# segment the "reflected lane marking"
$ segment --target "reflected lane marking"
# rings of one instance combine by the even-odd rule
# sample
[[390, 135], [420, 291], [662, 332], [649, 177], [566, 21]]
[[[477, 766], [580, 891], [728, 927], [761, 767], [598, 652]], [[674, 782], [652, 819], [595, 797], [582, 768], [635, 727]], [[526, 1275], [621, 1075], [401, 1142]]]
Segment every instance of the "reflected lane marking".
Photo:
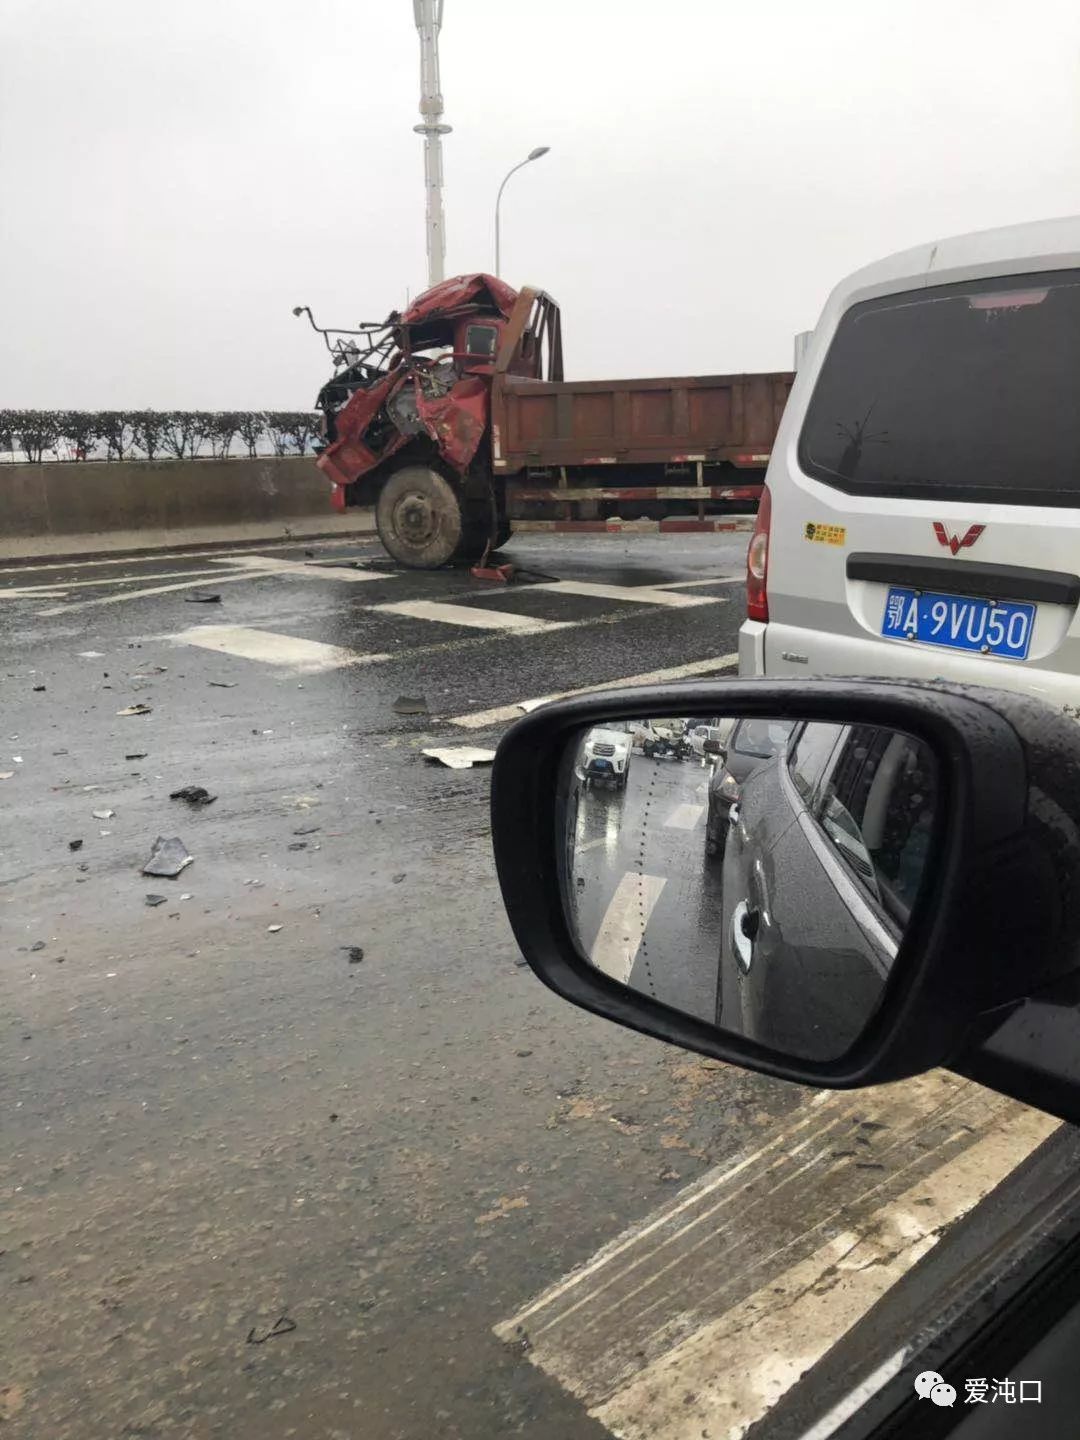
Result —
[[337, 646], [242, 626], [220, 625], [207, 625], [194, 627], [167, 637], [175, 643], [192, 645], [220, 653], [291, 668], [297, 673], [317, 673], [349, 666], [385, 661], [391, 658], [388, 654], [363, 654]]
[[608, 906], [592, 949], [591, 962], [599, 969], [621, 983], [626, 983], [653, 910], [666, 884], [666, 878], [628, 871], [620, 881]]
[[739, 655], [733, 652], [714, 658], [625, 677], [615, 678], [591, 685], [518, 702], [484, 711], [473, 712], [449, 718], [449, 723], [465, 728], [476, 729], [517, 719], [521, 715], [553, 701], [604, 690], [634, 685], [656, 684], [697, 676], [717, 675], [737, 665]]
[[571, 627], [580, 622], [555, 622], [510, 612], [496, 612], [440, 602], [417, 600], [389, 603], [368, 607], [373, 613], [392, 614], [410, 618], [476, 628], [510, 630], [520, 634], [548, 632]]
[[683, 803], [676, 807], [668, 819], [664, 823], [666, 828], [675, 828], [689, 831], [695, 828], [704, 812], [705, 807], [699, 804]]

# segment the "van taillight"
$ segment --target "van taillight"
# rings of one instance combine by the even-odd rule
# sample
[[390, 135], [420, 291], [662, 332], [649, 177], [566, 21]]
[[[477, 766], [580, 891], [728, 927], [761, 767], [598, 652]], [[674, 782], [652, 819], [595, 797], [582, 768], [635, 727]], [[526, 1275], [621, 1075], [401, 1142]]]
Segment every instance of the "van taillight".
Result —
[[755, 524], [748, 547], [746, 591], [747, 601], [747, 617], [754, 620], [768, 621], [767, 580], [769, 535], [771, 518], [771, 496], [767, 485], [762, 491]]

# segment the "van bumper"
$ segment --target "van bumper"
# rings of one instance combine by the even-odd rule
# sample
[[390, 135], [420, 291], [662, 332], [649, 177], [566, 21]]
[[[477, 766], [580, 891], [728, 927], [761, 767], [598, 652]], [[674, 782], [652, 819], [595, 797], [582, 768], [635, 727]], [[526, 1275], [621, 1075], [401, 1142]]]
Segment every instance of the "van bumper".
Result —
[[941, 680], [992, 687], [1034, 695], [1056, 706], [1080, 706], [1080, 675], [1021, 662], [969, 655], [935, 647], [878, 640], [871, 637], [840, 636], [773, 622], [744, 622], [739, 635], [739, 676], [767, 675], [771, 678], [821, 676], [857, 676]]
[[762, 621], [745, 620], [740, 629], [738, 640], [738, 672], [740, 677], [746, 678], [765, 675], [765, 633], [768, 625]]

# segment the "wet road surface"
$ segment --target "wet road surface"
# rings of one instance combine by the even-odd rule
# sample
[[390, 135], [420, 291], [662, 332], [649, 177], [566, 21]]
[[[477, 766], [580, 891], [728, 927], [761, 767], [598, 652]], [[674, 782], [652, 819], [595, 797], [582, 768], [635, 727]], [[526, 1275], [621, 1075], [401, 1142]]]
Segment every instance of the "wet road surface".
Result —
[[[376, 546], [335, 543], [0, 571], [0, 801], [0, 986], [4, 1116], [0, 1418], [7, 1434], [64, 1440], [143, 1436], [388, 1440], [519, 1435], [548, 1440], [635, 1433], [617, 1406], [638, 1370], [711, 1314], [706, 1294], [680, 1283], [624, 1325], [611, 1318], [550, 1348], [507, 1319], [579, 1266], [621, 1231], [680, 1199], [689, 1183], [724, 1194], [726, 1165], [784, 1143], [785, 1127], [811, 1124], [809, 1094], [675, 1051], [565, 1006], [521, 967], [498, 898], [488, 840], [487, 771], [437, 769], [419, 756], [428, 744], [493, 744], [521, 700], [651, 673], [724, 672], [736, 647], [744, 536], [515, 541], [511, 554], [536, 583], [485, 588], [462, 573], [411, 574], [385, 569]], [[755, 1214], [759, 1233], [793, 1222], [811, 1256], [827, 1222], [803, 1195]], [[195, 861], [173, 881], [139, 874], [157, 835], [180, 837]], [[862, 1123], [874, 1102], [846, 1097], [830, 1124]], [[168, 796], [192, 784], [218, 797], [202, 808]], [[651, 1387], [650, 1435], [662, 1435], [663, 1385]], [[399, 697], [423, 697], [428, 714], [398, 714]], [[963, 1133], [977, 1136], [999, 1116], [990, 1105]]]

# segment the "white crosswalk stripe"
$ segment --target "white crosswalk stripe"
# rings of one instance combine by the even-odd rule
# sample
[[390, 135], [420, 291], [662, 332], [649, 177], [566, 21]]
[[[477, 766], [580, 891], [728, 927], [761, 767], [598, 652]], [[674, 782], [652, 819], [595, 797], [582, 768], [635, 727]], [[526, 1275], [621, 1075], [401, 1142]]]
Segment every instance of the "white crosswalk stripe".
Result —
[[421, 600], [382, 604], [370, 607], [375, 612], [474, 628], [511, 630], [520, 634], [548, 632], [572, 627], [577, 621], [551, 621], [513, 612], [497, 611], [447, 603]]
[[365, 654], [342, 647], [238, 625], [206, 625], [193, 627], [169, 637], [176, 643], [191, 645], [220, 653], [288, 668], [294, 673], [317, 673], [344, 667], [381, 662], [394, 658], [388, 654]]
[[529, 586], [529, 591], [552, 592], [589, 598], [608, 599], [676, 608], [685, 608], [711, 604], [726, 603], [724, 597], [688, 595], [653, 586], [624, 586], [593, 582], [562, 580], [551, 582], [545, 582]]

